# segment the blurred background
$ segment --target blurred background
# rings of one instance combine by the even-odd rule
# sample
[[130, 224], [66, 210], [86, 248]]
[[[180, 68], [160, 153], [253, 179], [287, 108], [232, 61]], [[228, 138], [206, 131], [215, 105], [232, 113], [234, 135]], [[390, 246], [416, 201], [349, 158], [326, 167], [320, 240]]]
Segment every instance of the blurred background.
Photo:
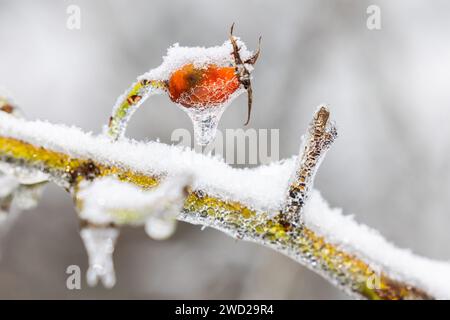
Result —
[[[141, 74], [159, 65], [167, 48], [175, 42], [190, 46], [218, 46], [226, 40], [231, 23], [236, 22], [235, 34], [243, 39], [251, 49], [256, 47], [258, 36], [263, 36], [261, 57], [253, 74], [254, 106], [251, 128], [280, 128], [280, 159], [297, 154], [300, 139], [318, 103], [328, 103], [339, 128], [340, 136], [319, 171], [315, 184], [332, 206], [343, 207], [346, 214], [354, 214], [357, 220], [376, 229], [398, 246], [411, 248], [415, 253], [437, 259], [449, 260], [450, 224], [450, 127], [448, 123], [450, 114], [450, 2], [417, 0], [335, 1], [241, 1], [237, 0], [205, 1], [88, 0], [52, 1], [0, 0], [0, 85], [8, 89], [30, 119], [41, 118], [57, 123], [72, 124], [97, 134], [106, 122], [116, 98]], [[37, 208], [21, 215], [8, 235], [2, 238], [3, 255], [0, 264], [0, 298], [137, 298], [192, 298], [344, 299], [348, 298], [320, 277], [293, 261], [268, 249], [234, 240], [216, 231], [180, 223], [177, 233], [169, 240], [160, 242], [149, 239], [142, 229], [123, 229], [115, 253], [117, 284], [113, 289], [89, 288], [83, 279], [82, 290], [69, 291], [66, 287], [66, 267], [76, 263], [84, 273], [87, 269], [87, 257], [78, 232], [78, 225], [71, 198], [62, 190], [52, 185], [46, 189], [43, 200]], [[159, 138], [168, 144], [173, 130], [179, 128], [192, 130], [190, 120], [164, 96], [152, 97], [131, 121], [127, 135], [140, 140]], [[246, 97], [242, 94], [223, 115], [220, 128], [241, 128], [246, 116]], [[368, 30], [366, 8], [372, 4], [381, 7], [381, 30]], [[66, 26], [68, 5], [78, 5], [81, 11], [81, 29], [69, 30]]]

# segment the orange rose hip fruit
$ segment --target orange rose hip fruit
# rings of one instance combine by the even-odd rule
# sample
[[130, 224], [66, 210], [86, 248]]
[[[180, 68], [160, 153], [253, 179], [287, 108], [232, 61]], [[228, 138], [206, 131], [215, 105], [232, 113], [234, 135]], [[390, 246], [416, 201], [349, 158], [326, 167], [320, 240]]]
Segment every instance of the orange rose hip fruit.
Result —
[[239, 89], [240, 83], [235, 71], [235, 67], [222, 67], [212, 64], [202, 67], [196, 67], [192, 64], [186, 64], [171, 75], [168, 81], [168, 90], [170, 99], [174, 102], [178, 103], [187, 108], [209, 108], [221, 105], [227, 102], [231, 95]]

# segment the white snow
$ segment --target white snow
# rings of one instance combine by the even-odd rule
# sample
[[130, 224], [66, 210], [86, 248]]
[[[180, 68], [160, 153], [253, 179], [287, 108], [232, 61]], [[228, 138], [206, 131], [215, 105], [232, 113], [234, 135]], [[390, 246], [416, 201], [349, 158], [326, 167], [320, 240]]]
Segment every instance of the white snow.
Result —
[[[96, 224], [103, 224], [114, 223], [119, 225], [132, 223], [139, 224], [143, 223], [151, 216], [161, 219], [174, 220], [183, 207], [187, 195], [183, 189], [191, 184], [191, 177], [187, 176], [178, 176], [166, 179], [155, 189], [147, 191], [143, 190], [132, 184], [120, 181], [111, 177], [106, 177], [98, 179], [92, 182], [83, 182], [80, 186], [80, 190], [76, 195], [77, 199], [82, 201], [83, 205], [83, 209], [80, 213], [80, 217]], [[134, 212], [132, 218], [127, 220], [121, 216], [121, 211], [126, 211], [131, 210]]]
[[[294, 167], [295, 158], [254, 169], [234, 169], [216, 158], [208, 157], [180, 147], [165, 145], [157, 142], [143, 143], [127, 140], [112, 143], [105, 137], [84, 133], [78, 128], [52, 124], [42, 121], [28, 121], [15, 118], [9, 115], [0, 113], [0, 135], [17, 138], [50, 149], [67, 153], [75, 157], [92, 158], [107, 163], [119, 165], [149, 174], [166, 174], [170, 177], [182, 175], [192, 175], [194, 189], [202, 189], [213, 195], [221, 195], [227, 199], [238, 201], [256, 209], [267, 210], [275, 210], [280, 208], [283, 202], [287, 183]], [[305, 223], [318, 233], [325, 236], [328, 240], [362, 256], [372, 262], [372, 266], [383, 266], [390, 270], [394, 276], [410, 281], [438, 298], [450, 299], [450, 263], [431, 260], [414, 255], [407, 250], [398, 249], [375, 231], [354, 221], [351, 216], [344, 216], [340, 209], [331, 209], [326, 202], [317, 191], [313, 191], [305, 211]]]
[[[195, 67], [201, 68], [205, 67], [209, 64], [214, 64], [218, 66], [231, 66], [233, 61], [233, 55], [232, 57], [233, 48], [229, 39], [220, 46], [208, 47], [185, 47], [181, 46], [177, 43], [168, 48], [166, 56], [164, 56], [162, 64], [158, 67], [149, 71], [138, 78], [138, 80], [144, 79], [153, 80], [168, 80], [171, 74], [176, 70], [187, 64], [193, 63]], [[240, 49], [239, 52], [243, 61], [250, 58], [252, 54], [238, 37], [235, 37], [237, 44]]]

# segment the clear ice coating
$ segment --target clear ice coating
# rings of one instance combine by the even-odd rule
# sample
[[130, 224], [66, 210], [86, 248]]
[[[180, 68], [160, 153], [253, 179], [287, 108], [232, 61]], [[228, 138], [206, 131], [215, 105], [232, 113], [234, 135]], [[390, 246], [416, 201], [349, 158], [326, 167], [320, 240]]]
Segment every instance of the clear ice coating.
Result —
[[215, 138], [219, 122], [222, 115], [226, 108], [226, 104], [213, 107], [209, 108], [197, 109], [181, 107], [187, 113], [191, 120], [193, 125], [194, 131], [194, 136], [196, 141], [199, 145], [204, 146], [208, 145]]
[[114, 250], [115, 243], [120, 231], [114, 228], [88, 227], [83, 229], [82, 229], [80, 233], [88, 254], [89, 264], [89, 268], [87, 272], [87, 282], [89, 286], [96, 286], [99, 280], [101, 281], [106, 288], [111, 288], [115, 285], [116, 279], [112, 257]]
[[168, 218], [162, 218], [151, 216], [146, 220], [145, 226], [145, 230], [148, 236], [155, 240], [163, 240], [167, 239], [173, 235], [176, 229], [177, 222], [173, 217], [172, 219]]

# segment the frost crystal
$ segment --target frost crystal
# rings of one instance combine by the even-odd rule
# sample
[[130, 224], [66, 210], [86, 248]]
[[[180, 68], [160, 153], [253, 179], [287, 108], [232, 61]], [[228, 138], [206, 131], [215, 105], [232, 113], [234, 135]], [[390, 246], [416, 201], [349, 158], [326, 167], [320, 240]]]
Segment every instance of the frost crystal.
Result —
[[89, 268], [87, 272], [87, 282], [89, 286], [96, 286], [99, 280], [100, 280], [106, 288], [110, 288], [114, 286], [116, 281], [112, 257], [116, 240], [119, 234], [118, 230], [114, 228], [99, 228], [87, 227], [80, 232], [82, 238], [88, 254], [89, 264]]

